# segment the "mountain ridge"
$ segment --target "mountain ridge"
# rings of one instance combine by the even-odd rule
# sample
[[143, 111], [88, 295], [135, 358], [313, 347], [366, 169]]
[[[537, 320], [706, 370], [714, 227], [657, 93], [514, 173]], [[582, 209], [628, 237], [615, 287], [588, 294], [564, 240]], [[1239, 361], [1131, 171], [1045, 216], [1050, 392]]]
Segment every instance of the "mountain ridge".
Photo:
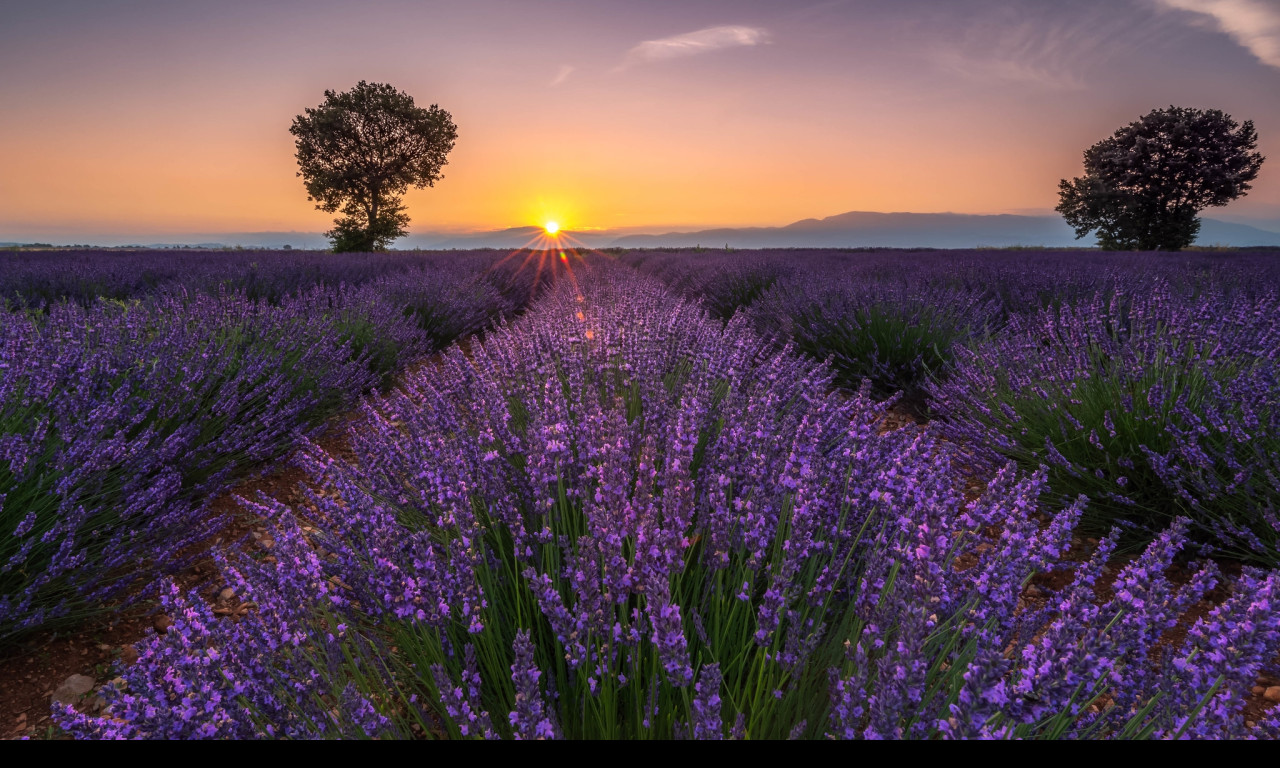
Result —
[[[1041, 247], [1050, 248], [1094, 246], [1093, 237], [1077, 240], [1072, 229], [1059, 217], [1050, 215], [930, 213], [850, 211], [821, 218], [805, 218], [781, 226], [753, 227], [721, 227], [653, 233], [629, 233], [624, 230], [565, 231], [562, 243], [570, 242], [590, 248], [703, 247], [764, 248], [846, 248], [869, 247], [915, 248]], [[194, 233], [186, 236], [166, 235], [164, 241], [144, 245], [150, 238], [115, 236], [97, 238], [75, 235], [74, 242], [99, 241], [97, 245], [179, 248], [184, 246], [210, 248], [227, 247], [324, 249], [329, 244], [322, 233], [287, 232]], [[541, 226], [524, 226], [474, 233], [422, 232], [408, 235], [397, 243], [398, 249], [515, 249], [554, 241], [546, 240]], [[1243, 223], [1204, 218], [1197, 244], [1239, 247], [1280, 247], [1280, 232]], [[67, 238], [4, 236], [13, 242], [58, 242]]]
[[[961, 248], [1022, 246], [1035, 247], [1089, 247], [1096, 243], [1092, 237], [1077, 240], [1071, 227], [1058, 217], [1011, 214], [895, 213], [853, 211], [818, 219], [803, 219], [784, 226], [765, 228], [723, 228], [649, 235], [627, 235], [616, 238], [611, 244], [618, 247], [670, 247], [723, 244], [736, 248], [799, 247], [896, 247]], [[1280, 233], [1241, 224], [1205, 218], [1196, 244], [1207, 245], [1219, 244], [1240, 247], [1280, 245]]]

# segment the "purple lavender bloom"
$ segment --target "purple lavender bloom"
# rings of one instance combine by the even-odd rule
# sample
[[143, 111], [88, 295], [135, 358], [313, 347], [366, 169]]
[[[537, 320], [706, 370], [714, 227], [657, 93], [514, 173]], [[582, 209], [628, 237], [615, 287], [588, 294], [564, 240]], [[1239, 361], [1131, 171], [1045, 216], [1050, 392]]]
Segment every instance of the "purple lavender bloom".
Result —
[[692, 737], [699, 740], [720, 740], [724, 738], [724, 728], [722, 720], [722, 701], [720, 695], [722, 680], [719, 665], [714, 663], [703, 667], [700, 672], [698, 681], [695, 686], [695, 696], [691, 705], [692, 711], [691, 717]]
[[14, 259], [0, 275], [0, 286], [23, 297], [25, 309], [0, 313], [0, 554], [0, 642], [125, 593], [133, 586], [184, 565], [181, 553], [217, 532], [224, 522], [205, 503], [243, 475], [279, 458], [363, 392], [387, 383], [389, 374], [456, 337], [473, 332], [516, 309], [493, 282], [495, 258], [480, 258], [468, 264], [389, 256], [344, 260], [310, 255], [144, 254], [71, 254]]
[[[290, 557], [274, 570], [239, 567], [237, 588], [264, 598], [263, 620], [228, 625], [245, 634], [229, 644], [214, 630], [156, 639], [129, 681], [131, 735], [202, 729], [256, 735], [287, 726], [291, 735], [370, 734], [373, 715], [400, 709], [362, 691], [343, 656], [361, 636], [371, 652], [383, 651], [369, 637], [390, 637], [418, 667], [391, 666], [395, 690], [422, 703], [449, 732], [471, 736], [677, 736], [783, 738], [799, 733], [845, 738], [958, 738], [1271, 735], [1275, 717], [1249, 728], [1240, 710], [1241, 697], [1276, 652], [1280, 614], [1274, 574], [1247, 570], [1224, 602], [1167, 650], [1160, 639], [1220, 581], [1215, 568], [1200, 565], [1176, 583], [1169, 572], [1196, 524], [1174, 517], [1143, 554], [1116, 573], [1108, 570], [1120, 536], [1104, 539], [1089, 562], [1064, 561], [1077, 525], [1096, 500], [1051, 496], [1056, 468], [1018, 469], [988, 456], [994, 477], [976, 499], [958, 469], [967, 447], [946, 439], [943, 425], [884, 430], [884, 407], [864, 389], [838, 392], [830, 368], [777, 347], [740, 312], [724, 324], [661, 286], [601, 257], [580, 262], [573, 282], [559, 279], [522, 319], [407, 375], [399, 388], [366, 400], [346, 459], [307, 445], [301, 460], [319, 488], [306, 497], [309, 534], [291, 537], [292, 517], [283, 504], [247, 501], [254, 513], [276, 519]], [[1133, 409], [1148, 408], [1145, 396], [1108, 404], [1094, 424], [1077, 412], [1047, 421], [1053, 434], [1076, 434], [1092, 456], [1112, 439], [1104, 412], [1119, 435]], [[210, 648], [252, 696], [212, 723], [199, 721], [212, 693], [228, 695], [210, 680]], [[346, 718], [306, 709], [315, 697], [342, 703]], [[1229, 413], [1200, 419], [1209, 434], [1233, 429]], [[1140, 323], [1114, 314], [1115, 334], [1127, 338]], [[1028, 343], [1052, 347], [1054, 335], [1039, 327]], [[186, 696], [178, 715], [163, 713], [158, 703]], [[1056, 394], [1059, 383], [1030, 381], [1028, 391]], [[1167, 388], [1161, 408], [1191, 407]], [[69, 718], [87, 736], [106, 725]], [[1078, 462], [1069, 446], [1053, 443], [1066, 462]]]
[[515, 706], [508, 717], [515, 739], [550, 739], [559, 737], [559, 730], [544, 704], [539, 680], [542, 675], [534, 660], [534, 649], [527, 630], [521, 630], [517, 634], [513, 649], [515, 661], [511, 667], [512, 682], [515, 688]]
[[1107, 288], [1073, 302], [1010, 317], [1007, 328], [987, 342], [957, 350], [954, 368], [931, 388], [932, 402], [951, 440], [964, 447], [970, 463], [992, 467], [1012, 459], [1026, 469], [1048, 464], [1052, 489], [1062, 497], [1090, 496], [1086, 524], [1099, 532], [1120, 521], [1131, 537], [1154, 538], [1178, 515], [1191, 519], [1193, 536], [1219, 553], [1271, 565], [1279, 563], [1276, 532], [1263, 515], [1280, 497], [1280, 323], [1280, 295], [1274, 278], [1243, 290], [1224, 275], [1218, 283], [1188, 285], [1175, 273], [1164, 279], [1127, 272], [1116, 276]]

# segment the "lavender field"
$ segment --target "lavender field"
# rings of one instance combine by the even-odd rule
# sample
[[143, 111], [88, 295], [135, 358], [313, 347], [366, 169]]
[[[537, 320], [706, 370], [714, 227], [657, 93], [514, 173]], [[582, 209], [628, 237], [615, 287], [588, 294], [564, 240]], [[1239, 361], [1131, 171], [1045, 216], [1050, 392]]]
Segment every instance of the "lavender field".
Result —
[[[552, 253], [16, 253], [0, 267], [0, 658], [42, 633], [72, 631], [91, 615], [155, 608], [174, 624], [139, 641], [137, 662], [114, 669], [100, 708], [54, 704], [57, 727], [80, 738], [1277, 738], [1280, 713], [1256, 688], [1280, 673], [1280, 253], [1116, 253], [1092, 251], [709, 251], [703, 249]], [[242, 509], [271, 530], [272, 551], [208, 546], [230, 523], [208, 503], [255, 473], [290, 460], [306, 469], [305, 502], [243, 496]], [[328, 422], [349, 412], [349, 452], [329, 452], [314, 440]], [[217, 583], [180, 588], [183, 569], [214, 556]], [[230, 590], [242, 612], [217, 614], [210, 593]]]

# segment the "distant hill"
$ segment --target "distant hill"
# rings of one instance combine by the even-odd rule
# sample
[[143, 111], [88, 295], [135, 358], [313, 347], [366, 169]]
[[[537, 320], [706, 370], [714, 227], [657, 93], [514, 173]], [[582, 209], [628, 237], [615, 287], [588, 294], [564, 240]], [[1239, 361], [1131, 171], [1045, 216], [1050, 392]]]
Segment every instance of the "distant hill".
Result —
[[1223, 245], [1237, 247], [1280, 246], [1280, 233], [1248, 225], [1209, 219], [1202, 219], [1202, 227], [1196, 241], [1197, 246]]
[[[634, 234], [616, 230], [568, 231], [571, 241], [592, 248], [694, 247], [775, 248], [798, 247], [821, 248], [875, 247], [913, 248], [1038, 247], [1092, 247], [1094, 238], [1076, 240], [1072, 229], [1057, 215], [984, 215], [937, 213], [882, 213], [854, 211], [818, 219], [806, 219], [778, 227], [723, 228], [656, 234]], [[529, 226], [474, 233], [418, 232], [395, 242], [398, 249], [516, 249], [540, 242], [544, 231], [539, 227]], [[138, 247], [263, 248], [326, 249], [329, 243], [322, 233], [294, 232], [251, 232], [243, 233], [195, 234]], [[1280, 231], [1208, 218], [1202, 220], [1202, 228], [1196, 244], [1241, 247], [1280, 246]], [[136, 238], [106, 237], [91, 239], [100, 246], [122, 246], [146, 241]]]
[[[820, 219], [806, 219], [781, 227], [751, 228], [728, 228], [649, 235], [630, 235], [617, 238], [610, 244], [619, 247], [682, 247], [689, 246], [749, 248], [793, 247], [898, 247], [955, 248], [1033, 246], [1056, 247], [1087, 247], [1095, 244], [1092, 238], [1076, 240], [1072, 229], [1059, 217], [1047, 216], [849, 212]], [[1203, 219], [1198, 244], [1242, 247], [1275, 245], [1280, 248], [1280, 234], [1241, 224]]]
[[462, 234], [429, 234], [411, 235], [402, 241], [406, 245], [427, 249], [507, 248], [514, 249], [523, 247], [541, 236], [544, 231], [541, 227], [527, 226], [501, 230]]
[[[411, 235], [398, 242], [398, 247], [405, 248], [440, 249], [466, 249], [481, 248], [516, 249], [526, 247], [545, 247], [536, 244], [547, 242], [543, 228], [535, 226], [527, 226], [494, 231], [462, 234], [434, 234], [428, 233]], [[567, 231], [563, 234], [570, 236], [573, 242], [592, 248], [607, 247], [618, 237], [618, 233], [606, 231], [580, 232]]]

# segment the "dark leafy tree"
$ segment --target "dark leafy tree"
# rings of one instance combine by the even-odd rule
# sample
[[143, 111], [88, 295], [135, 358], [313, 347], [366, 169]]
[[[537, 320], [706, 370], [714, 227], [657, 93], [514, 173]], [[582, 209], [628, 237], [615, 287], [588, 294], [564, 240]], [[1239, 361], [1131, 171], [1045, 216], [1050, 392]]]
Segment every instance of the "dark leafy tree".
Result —
[[1256, 151], [1258, 137], [1251, 120], [1239, 125], [1221, 110], [1203, 110], [1171, 106], [1151, 112], [1089, 148], [1084, 154], [1085, 176], [1060, 182], [1060, 202], [1056, 209], [1082, 238], [1096, 229], [1099, 246], [1110, 250], [1179, 250], [1192, 244], [1200, 229], [1199, 212], [1207, 207], [1221, 206], [1244, 195], [1257, 176], [1264, 157]]
[[390, 85], [361, 81], [348, 92], [325, 91], [325, 102], [295, 118], [289, 132], [296, 137], [296, 156], [307, 193], [318, 209], [330, 213], [342, 211], [334, 229], [326, 233], [336, 252], [383, 250], [398, 237], [404, 236], [409, 220], [400, 197], [412, 186], [418, 188], [434, 186], [456, 140], [456, 128], [449, 113], [432, 104], [429, 108], [417, 108], [412, 97]]

